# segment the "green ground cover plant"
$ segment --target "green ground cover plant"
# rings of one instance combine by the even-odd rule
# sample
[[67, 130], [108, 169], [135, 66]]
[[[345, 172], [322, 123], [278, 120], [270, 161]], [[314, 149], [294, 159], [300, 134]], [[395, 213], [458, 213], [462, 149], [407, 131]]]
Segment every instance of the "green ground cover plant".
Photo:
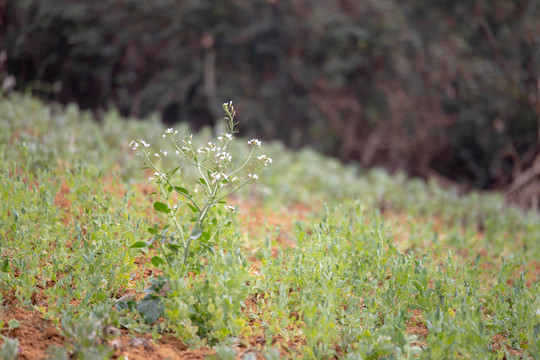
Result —
[[[199, 351], [199, 355], [223, 359], [236, 358], [371, 359], [536, 358], [540, 352], [540, 216], [508, 206], [500, 195], [473, 193], [462, 197], [433, 183], [346, 166], [307, 149], [292, 153], [278, 143], [265, 143], [264, 154], [259, 153], [258, 141], [243, 139], [235, 131], [234, 109], [230, 103], [223, 104], [228, 118], [215, 130], [205, 129], [193, 134], [183, 123], [167, 130], [156, 119], [143, 122], [124, 119], [111, 111], [99, 124], [73, 106], [44, 105], [32, 97], [17, 94], [0, 100], [0, 278], [0, 358], [42, 358], [58, 359], [161, 358], [160, 347], [181, 343], [169, 357], [186, 358], [189, 351]], [[29, 342], [30, 316], [37, 317], [58, 333], [39, 353]]]

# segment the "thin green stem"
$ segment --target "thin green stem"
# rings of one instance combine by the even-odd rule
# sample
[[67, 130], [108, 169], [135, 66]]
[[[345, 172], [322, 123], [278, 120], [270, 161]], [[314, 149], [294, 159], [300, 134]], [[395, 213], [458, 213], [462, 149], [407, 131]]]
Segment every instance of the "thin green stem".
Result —
[[[210, 195], [207, 200], [195, 223], [192, 228], [192, 232], [201, 227], [205, 219], [210, 208], [216, 204], [215, 198], [217, 194], [219, 187], [219, 183], [217, 182], [212, 190]], [[184, 266], [187, 262], [189, 252], [189, 248], [193, 239], [192, 235], [187, 239], [187, 243], [184, 249]]]
[[[191, 196], [181, 192], [176, 192], [180, 195], [184, 197], [190, 201], [197, 210], [198, 210], [202, 209], [200, 207]], [[143, 151], [142, 152], [150, 166], [157, 172], [157, 173], [162, 174], [162, 173], [155, 165], [148, 156], [148, 154]], [[164, 176], [160, 176], [161, 179], [165, 180], [166, 183], [174, 189], [174, 185]]]
[[250, 153], [247, 158], [243, 165], [235, 170], [228, 175], [231, 176], [235, 174], [245, 168], [248, 164], [252, 157], [255, 150], [255, 146], [253, 146]]
[[[182, 245], [185, 246], [185, 238], [181, 227], [176, 217], [176, 214], [169, 216], [172, 218], [179, 233], [182, 241]], [[165, 191], [165, 190], [161, 184], [159, 184], [159, 187], [163, 197], [164, 197], [167, 203], [168, 208], [171, 209], [171, 205], [169, 199], [169, 195], [168, 197]]]

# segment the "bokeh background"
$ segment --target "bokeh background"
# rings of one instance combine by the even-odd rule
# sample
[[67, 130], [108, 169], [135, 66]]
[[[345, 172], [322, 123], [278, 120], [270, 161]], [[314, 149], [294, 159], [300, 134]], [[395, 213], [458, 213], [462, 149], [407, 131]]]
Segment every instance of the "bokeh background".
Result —
[[97, 120], [108, 109], [117, 108], [123, 115], [142, 119], [155, 112], [168, 124], [187, 120], [195, 129], [214, 125], [222, 117], [221, 102], [234, 100], [244, 135], [282, 141], [292, 148], [309, 147], [365, 167], [377, 166], [455, 185], [463, 189], [503, 189], [517, 202], [537, 208], [540, 195], [540, 1], [534, 0], [200, 0], [4, 0], [0, 2], [0, 70], [3, 92], [28, 91], [44, 98], [65, 103], [74, 102], [94, 112]]

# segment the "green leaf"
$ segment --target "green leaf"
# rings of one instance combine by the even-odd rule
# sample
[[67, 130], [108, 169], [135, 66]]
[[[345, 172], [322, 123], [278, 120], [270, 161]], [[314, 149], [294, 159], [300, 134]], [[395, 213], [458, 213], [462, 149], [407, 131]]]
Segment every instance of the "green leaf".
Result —
[[159, 202], [155, 202], [153, 206], [156, 211], [161, 212], [168, 214], [171, 211], [165, 203]]
[[195, 207], [189, 203], [187, 203], [188, 207], [195, 213], [197, 213], [199, 210]]
[[211, 239], [211, 234], [208, 232], [203, 232], [201, 236], [201, 239], [205, 241], [206, 242]]
[[153, 294], [147, 294], [137, 305], [137, 309], [144, 319], [146, 324], [152, 324], [160, 317], [164, 310], [164, 304], [160, 296]]
[[132, 299], [128, 299], [130, 300], [126, 300], [118, 301], [115, 305], [116, 309], [120, 311], [125, 310], [133, 311], [135, 309], [136, 305], [135, 301]]
[[414, 285], [421, 295], [423, 295], [424, 291], [424, 289], [421, 284], [416, 281], [413, 280], [412, 283]]
[[19, 327], [20, 325], [19, 321], [15, 319], [10, 319], [8, 323], [8, 327], [11, 329], [15, 329]]
[[7, 257], [0, 262], [0, 271], [7, 273], [9, 270], [9, 261]]
[[195, 240], [199, 238], [202, 235], [203, 231], [202, 227], [198, 226], [199, 227], [194, 228], [191, 233], [189, 237], [190, 239]]
[[179, 186], [175, 186], [174, 188], [176, 192], [184, 194], [189, 196], [189, 195], [188, 191], [184, 188]]
[[142, 241], [139, 241], [137, 242], [130, 247], [132, 249], [141, 248], [145, 248], [147, 246], [146, 242]]
[[156, 234], [157, 232], [158, 231], [154, 228], [149, 227], [147, 230], [150, 234]]
[[151, 262], [154, 266], [159, 267], [159, 265], [164, 265], [165, 263], [165, 262], [162, 258], [158, 256], [154, 256], [153, 258], [152, 256]]
[[167, 243], [166, 246], [174, 252], [177, 253], [182, 247], [179, 245]]
[[180, 167], [180, 165], [174, 169], [170, 174], [170, 177], [172, 177], [172, 176]]
[[199, 181], [202, 185], [207, 186], [208, 186], [207, 183], [204, 178], [199, 178]]

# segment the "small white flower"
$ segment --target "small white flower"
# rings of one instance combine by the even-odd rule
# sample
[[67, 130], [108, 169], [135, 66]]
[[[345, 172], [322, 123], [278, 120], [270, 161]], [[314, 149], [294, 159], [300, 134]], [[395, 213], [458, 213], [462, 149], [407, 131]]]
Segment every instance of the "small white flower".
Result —
[[235, 177], [230, 181], [234, 182], [239, 178]]
[[168, 134], [174, 133], [173, 132], [173, 128], [169, 128], [164, 132]]
[[143, 140], [141, 140], [141, 144], [142, 143], [144, 147], [148, 147], [151, 145], [147, 143]]
[[270, 164], [272, 163], [272, 159], [265, 155], [261, 155], [256, 158], [264, 162], [264, 165], [267, 166], [270, 162]]
[[222, 172], [215, 172], [209, 175], [212, 179], [212, 183], [214, 183], [222, 179], [226, 180], [228, 177], [228, 175]]
[[164, 138], [166, 138], [166, 135], [164, 134], [161, 136]]
[[155, 176], [163, 178], [165, 178], [165, 174], [160, 172], [156, 172], [155, 175]]
[[258, 175], [256, 174], [248, 174], [248, 177], [256, 180], [257, 178], [258, 180]]
[[155, 153], [154, 156], [159, 158], [160, 157], [158, 153]]
[[232, 206], [226, 205], [225, 206], [225, 210], [226, 210], [233, 213], [236, 212], [236, 208]]
[[223, 137], [222, 136], [218, 136], [218, 140], [221, 141], [223, 141]]
[[154, 178], [153, 177], [149, 177], [148, 180], [148, 181], [152, 181]]
[[167, 151], [164, 151], [163, 154], [165, 156], [167, 156]]
[[[176, 150], [175, 153], [177, 155], [181, 154], [180, 153], [180, 151]], [[184, 147], [183, 148], [184, 150], [188, 150], [188, 148]]]
[[262, 142], [257, 139], [253, 139], [249, 141], [248, 140], [248, 144], [252, 146], [262, 147], [261, 146]]
[[225, 134], [225, 136], [226, 136], [228, 140], [232, 141], [233, 140], [233, 136], [230, 134]]

